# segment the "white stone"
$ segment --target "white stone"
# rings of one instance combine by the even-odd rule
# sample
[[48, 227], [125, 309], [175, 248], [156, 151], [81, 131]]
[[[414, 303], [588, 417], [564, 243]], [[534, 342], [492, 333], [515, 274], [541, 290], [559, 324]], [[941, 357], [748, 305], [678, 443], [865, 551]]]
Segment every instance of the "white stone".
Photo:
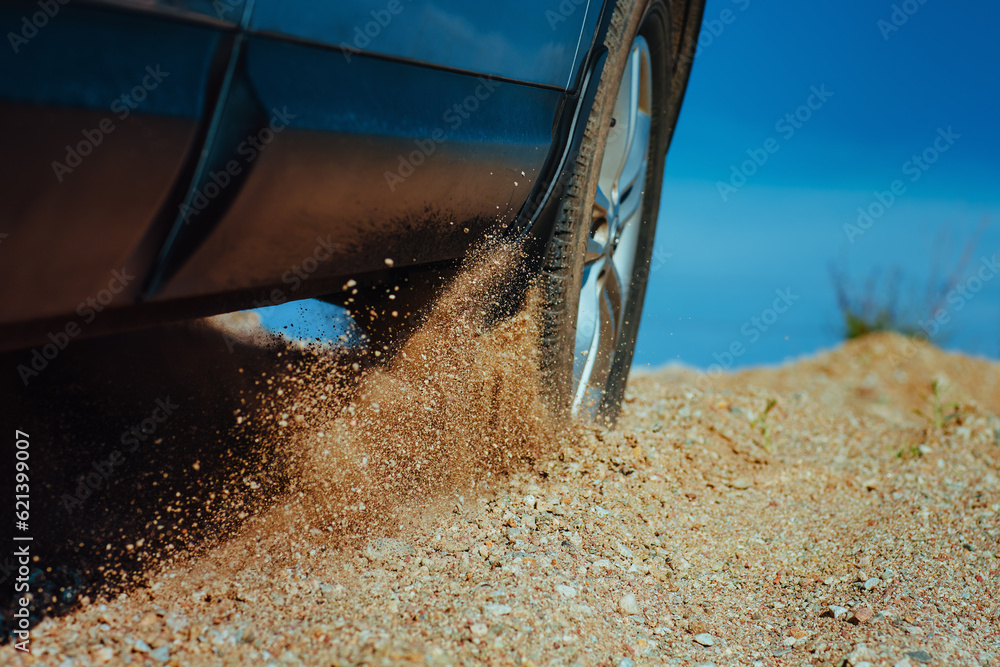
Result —
[[619, 600], [618, 607], [622, 614], [629, 615], [634, 615], [641, 614], [641, 609], [634, 594], [628, 593]]

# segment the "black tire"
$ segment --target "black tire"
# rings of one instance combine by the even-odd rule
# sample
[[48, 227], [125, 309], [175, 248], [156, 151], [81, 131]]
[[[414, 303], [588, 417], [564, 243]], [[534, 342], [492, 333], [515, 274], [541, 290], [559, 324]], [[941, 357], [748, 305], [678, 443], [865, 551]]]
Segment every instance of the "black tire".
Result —
[[[672, 127], [681, 95], [671, 95], [673, 64], [672, 18], [669, 5], [661, 0], [621, 0], [616, 4], [605, 41], [607, 52], [602, 75], [574, 169], [566, 187], [561, 211], [546, 251], [540, 279], [543, 300], [541, 349], [543, 378], [552, 408], [558, 414], [584, 413], [613, 425], [619, 411], [631, 365], [650, 265], [666, 155]], [[649, 138], [646, 173], [634, 261], [629, 282], [627, 297], [621, 300], [620, 315], [606, 372], [588, 384], [591, 401], [575, 404], [579, 397], [578, 383], [574, 379], [574, 363], [578, 357], [576, 349], [577, 317], [584, 283], [585, 257], [594, 228], [593, 207], [619, 89], [638, 36], [648, 45], [651, 91], [647, 106], [649, 113]]]

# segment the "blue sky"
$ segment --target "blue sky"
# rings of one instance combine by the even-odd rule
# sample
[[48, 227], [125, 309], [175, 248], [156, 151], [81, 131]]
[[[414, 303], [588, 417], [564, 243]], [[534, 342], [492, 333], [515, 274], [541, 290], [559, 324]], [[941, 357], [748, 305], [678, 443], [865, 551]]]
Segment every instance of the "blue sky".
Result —
[[[941, 1], [802, 3], [749, 0], [708, 0], [698, 54], [669, 159], [654, 264], [635, 362], [642, 367], [677, 361], [700, 367], [730, 361], [724, 352], [736, 341], [746, 350], [731, 366], [774, 363], [837, 344], [840, 338], [839, 319], [829, 273], [830, 262], [837, 262], [860, 282], [874, 269], [902, 271], [905, 292], [923, 293], [935, 262], [950, 269], [983, 218], [992, 219], [968, 267], [1000, 250], [1000, 134], [997, 130], [1000, 72], [995, 26], [1000, 25], [1000, 4]], [[945, 347], [996, 357], [1000, 348], [1000, 279], [988, 280], [970, 300], [947, 307], [949, 319], [934, 340]], [[767, 330], [748, 337], [742, 326], [772, 305], [775, 289], [789, 289], [799, 298]], [[878, 214], [861, 234], [848, 235], [843, 226], [857, 223], [858, 206]], [[747, 179], [732, 178], [734, 165]], [[901, 195], [891, 195], [894, 180]]]

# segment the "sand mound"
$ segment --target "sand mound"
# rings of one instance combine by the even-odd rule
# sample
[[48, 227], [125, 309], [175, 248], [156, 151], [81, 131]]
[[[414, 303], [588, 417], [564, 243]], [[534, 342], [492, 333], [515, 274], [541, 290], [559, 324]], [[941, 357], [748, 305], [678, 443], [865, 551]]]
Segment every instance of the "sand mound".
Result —
[[[716, 377], [709, 384], [672, 369], [631, 383], [618, 430], [551, 431], [537, 407], [529, 311], [465, 344], [476, 325], [459, 306], [437, 320], [438, 335], [414, 339], [395, 365], [363, 381], [347, 414], [324, 412], [322, 381], [315, 372], [292, 376], [277, 432], [311, 469], [296, 463], [290, 492], [228, 541], [153, 574], [148, 583], [111, 600], [90, 601], [64, 617], [47, 619], [33, 630], [33, 650], [45, 663], [99, 664], [151, 658], [176, 664], [602, 664], [836, 665], [999, 664], [1000, 422], [995, 415], [997, 365], [917, 345], [907, 356], [905, 339], [878, 335], [785, 367]], [[942, 400], [960, 403], [956, 415], [936, 422], [918, 416], [934, 378], [950, 386]], [[0, 649], [3, 664], [29, 664], [9, 645]], [[329, 539], [330, 527], [352, 539]]]

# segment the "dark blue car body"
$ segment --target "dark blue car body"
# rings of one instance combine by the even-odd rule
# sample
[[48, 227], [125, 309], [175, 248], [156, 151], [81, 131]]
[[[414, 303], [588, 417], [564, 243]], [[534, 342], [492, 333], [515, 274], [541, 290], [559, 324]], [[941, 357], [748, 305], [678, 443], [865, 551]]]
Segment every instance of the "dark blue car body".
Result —
[[[593, 0], [478, 2], [463, 0], [122, 0], [110, 1], [38, 0], [0, 3], [0, 127], [5, 128], [0, 172], [0, 349], [33, 345], [70, 326], [85, 335], [341, 292], [347, 279], [375, 283], [453, 263], [488, 233], [546, 235], [561, 183], [586, 120], [612, 3]], [[692, 53], [702, 3], [684, 1], [675, 15], [678, 54]], [[686, 79], [691, 59], [678, 56], [674, 78]]]

